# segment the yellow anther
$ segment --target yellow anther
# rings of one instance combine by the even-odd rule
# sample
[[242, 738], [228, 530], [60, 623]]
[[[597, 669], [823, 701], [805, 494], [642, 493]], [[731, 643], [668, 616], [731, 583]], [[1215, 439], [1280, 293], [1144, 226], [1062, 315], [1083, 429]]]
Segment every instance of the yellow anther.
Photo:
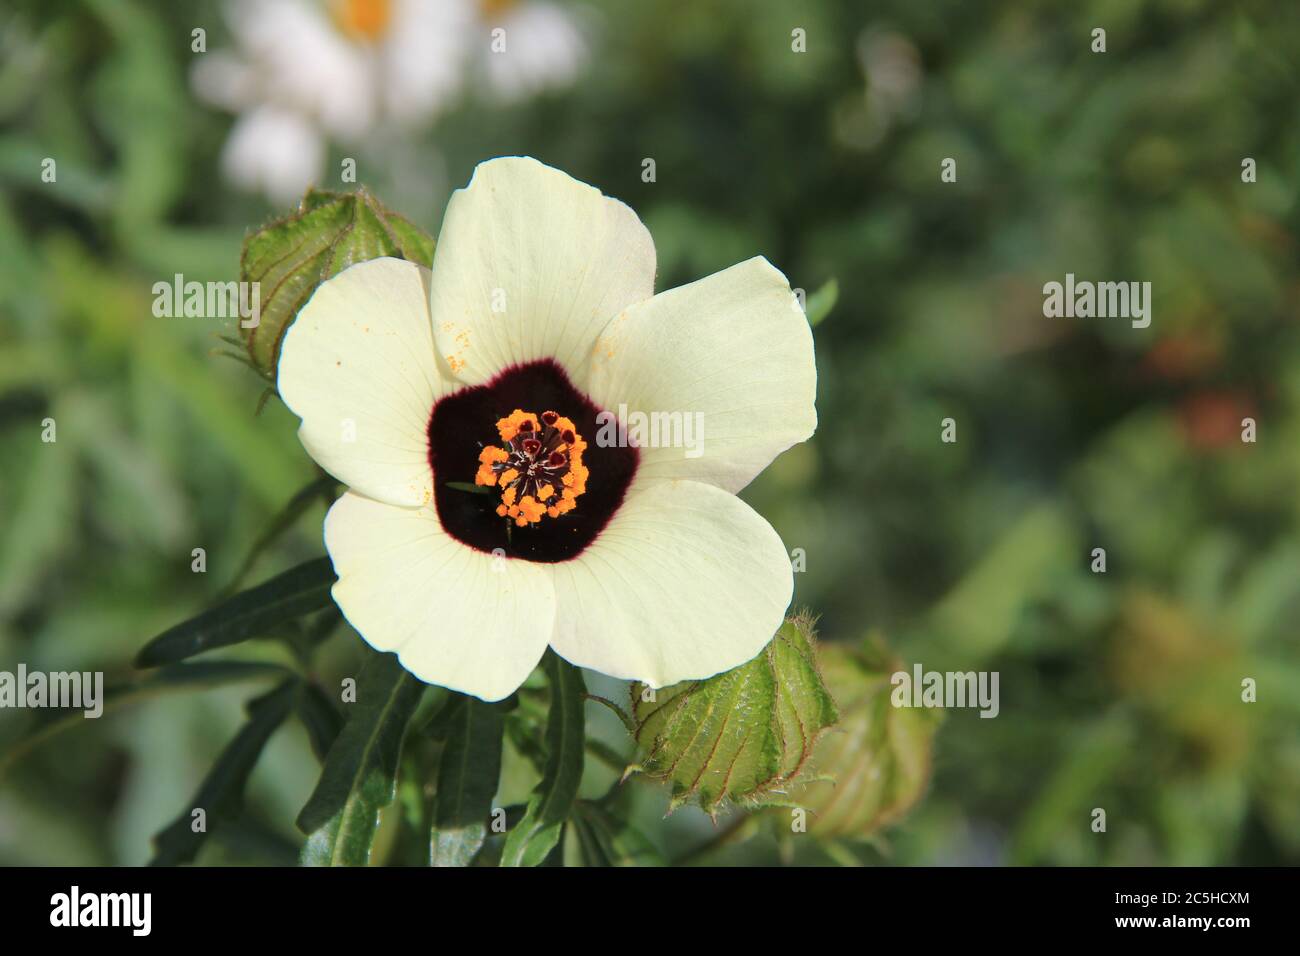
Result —
[[578, 435], [572, 420], [549, 410], [539, 415], [516, 408], [511, 414], [495, 422], [503, 447], [489, 446], [480, 451], [476, 484], [502, 487], [502, 499], [495, 513], [514, 521], [520, 527], [539, 522], [543, 516], [557, 517], [574, 509], [577, 497], [585, 492], [588, 470], [581, 459], [587, 443]]

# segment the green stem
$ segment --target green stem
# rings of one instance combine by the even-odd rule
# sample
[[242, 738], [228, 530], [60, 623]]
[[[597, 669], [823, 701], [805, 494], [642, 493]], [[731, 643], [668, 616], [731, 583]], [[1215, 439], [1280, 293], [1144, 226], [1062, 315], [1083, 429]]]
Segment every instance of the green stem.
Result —
[[216, 599], [221, 600], [234, 594], [239, 588], [265, 550], [293, 525], [315, 499], [320, 498], [328, 504], [332, 499], [339, 482], [331, 475], [323, 475], [300, 489], [273, 518], [254, 543], [232, 580]]
[[637, 727], [633, 718], [613, 701], [597, 695], [586, 693], [586, 699], [600, 704], [613, 712], [620, 720], [629, 733], [635, 738], [637, 731]]

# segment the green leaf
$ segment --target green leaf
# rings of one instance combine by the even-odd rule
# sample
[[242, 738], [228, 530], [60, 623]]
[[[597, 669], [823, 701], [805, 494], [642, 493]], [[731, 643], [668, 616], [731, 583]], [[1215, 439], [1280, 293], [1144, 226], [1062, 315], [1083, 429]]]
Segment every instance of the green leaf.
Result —
[[[8, 617], [29, 599], [41, 576], [54, 563], [76, 527], [78, 436], [67, 424], [73, 420], [57, 408], [50, 412], [56, 423], [57, 441], [46, 443], [41, 440], [42, 425], [34, 420], [24, 438], [28, 445], [6, 462], [5, 474], [0, 477], [0, 499], [4, 505], [0, 517], [7, 529], [0, 543], [0, 617]], [[26, 472], [18, 479], [25, 464]]]
[[313, 751], [320, 760], [324, 761], [337, 738], [343, 724], [342, 718], [326, 694], [316, 684], [305, 684], [296, 702], [296, 713], [306, 729]]
[[536, 866], [542, 863], [559, 842], [582, 777], [585, 757], [585, 686], [580, 670], [548, 650], [542, 662], [549, 680], [551, 699], [545, 736], [546, 758], [543, 778], [528, 800], [524, 816], [507, 836], [501, 862], [501, 866]]
[[[104, 689], [103, 714], [120, 709], [132, 703], [165, 693], [214, 687], [256, 679], [287, 676], [292, 672], [279, 665], [259, 662], [216, 661], [168, 665], [130, 682]], [[31, 750], [62, 731], [84, 724], [84, 711], [80, 708], [50, 708], [36, 711], [39, 715], [32, 725], [0, 758], [0, 780], [10, 767]]]
[[456, 712], [452, 719], [449, 739], [440, 760], [430, 848], [430, 860], [432, 866], [468, 866], [485, 841], [493, 799], [497, 791], [501, 767], [504, 720], [500, 707], [471, 697], [456, 701]]
[[403, 669], [395, 654], [376, 654], [369, 659], [357, 680], [356, 701], [348, 705], [351, 714], [328, 754], [318, 784], [297, 819], [299, 829], [310, 835], [301, 857], [304, 865], [368, 865], [380, 811], [393, 800], [403, 736], [426, 686]]
[[838, 299], [838, 281], [833, 277], [825, 283], [807, 299], [805, 311], [807, 319], [812, 327], [816, 327], [827, 317], [834, 307]]
[[[151, 865], [171, 866], [193, 861], [208, 835], [220, 825], [237, 819], [242, 811], [247, 782], [269, 738], [290, 714], [300, 684], [294, 677], [284, 682], [269, 693], [253, 700], [248, 707], [249, 720], [220, 756], [198, 790], [190, 805], [177, 819], [153, 838], [156, 852]], [[201, 808], [205, 815], [205, 826], [196, 832], [196, 823], [193, 812]]]
[[749, 807], [784, 802], [789, 789], [805, 770], [817, 739], [838, 719], [835, 704], [823, 683], [816, 664], [811, 621], [799, 617], [785, 622], [763, 652], [746, 664], [706, 680], [682, 683], [647, 694], [643, 685], [633, 685], [633, 708], [638, 727], [636, 738], [645, 753], [636, 769], [672, 783], [672, 809], [692, 800], [714, 816], [726, 801]]
[[579, 801], [575, 804], [572, 822], [582, 854], [583, 863], [588, 866], [649, 867], [666, 866], [667, 862], [661, 853], [644, 834], [597, 804], [589, 801]]
[[943, 711], [893, 706], [891, 677], [903, 664], [878, 641], [860, 649], [827, 643], [819, 649], [819, 660], [827, 682], [840, 705], [841, 719], [836, 732], [819, 740], [812, 759], [821, 779], [812, 781], [797, 795], [798, 803], [810, 812], [808, 831], [824, 838], [864, 838], [901, 818], [922, 797], [930, 775], [932, 740]]
[[262, 584], [226, 600], [197, 616], [164, 632], [146, 645], [137, 655], [136, 666], [147, 667], [179, 661], [216, 648], [232, 645], [261, 635], [280, 624], [331, 605], [330, 589], [336, 578], [328, 557], [313, 560], [289, 570]]
[[128, 361], [136, 374], [149, 380], [150, 388], [163, 388], [196, 429], [192, 440], [213, 446], [237, 470], [244, 487], [267, 507], [279, 507], [284, 497], [305, 479], [305, 459], [295, 441], [291, 447], [276, 430], [254, 420], [242, 402], [232, 402], [229, 386], [212, 373], [211, 363], [197, 355], [176, 326], [162, 324], [142, 335], [128, 316], [149, 315], [148, 289], [139, 279], [103, 262], [68, 233], [56, 233], [39, 242], [39, 255], [49, 265], [47, 280], [48, 309], [74, 323], [68, 328], [98, 343], [98, 348]]
[[280, 346], [285, 332], [318, 285], [353, 264], [388, 255], [431, 266], [434, 240], [407, 220], [385, 207], [363, 187], [354, 193], [309, 190], [295, 213], [269, 224], [246, 239], [241, 259], [241, 280], [260, 283], [260, 321], [254, 328], [241, 328], [251, 361], [266, 377], [274, 381]]

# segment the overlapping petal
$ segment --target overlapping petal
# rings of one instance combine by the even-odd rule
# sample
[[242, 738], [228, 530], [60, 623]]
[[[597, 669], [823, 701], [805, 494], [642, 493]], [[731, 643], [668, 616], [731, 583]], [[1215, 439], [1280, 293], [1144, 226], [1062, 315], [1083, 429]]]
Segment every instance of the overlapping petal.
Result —
[[[810, 437], [816, 426], [816, 371], [810, 327], [783, 273], [759, 256], [693, 283], [661, 293], [624, 311], [605, 328], [593, 349], [589, 393], [602, 408], [615, 412], [625, 405], [630, 416], [676, 416], [668, 438], [659, 428], [659, 447], [642, 447], [640, 475], [645, 478], [687, 478], [711, 483], [732, 493], [741, 490], [783, 450]], [[702, 425], [699, 435], [687, 435], [685, 424]]]
[[766, 521], [736, 496], [703, 482], [671, 480], [636, 483], [624, 504], [595, 542], [574, 560], [553, 566], [558, 611], [551, 646], [568, 661], [616, 677], [641, 680], [656, 687], [719, 673], [753, 658], [772, 638], [790, 602], [793, 585], [792, 567], [779, 536]]
[[459, 543], [443, 531], [432, 508], [399, 508], [348, 492], [332, 506], [325, 523], [325, 541], [339, 579], [331, 594], [349, 622], [378, 651], [397, 652], [404, 667], [420, 679], [488, 700], [498, 700], [513, 692], [536, 666], [546, 648], [554, 627], [556, 600], [547, 566], [497, 557]]
[[579, 389], [584, 386], [591, 347], [609, 320], [631, 304], [652, 296], [656, 256], [650, 235], [630, 208], [555, 169], [528, 158], [508, 157], [479, 164], [468, 187], [455, 193], [450, 201], [435, 252], [431, 296], [437, 352], [455, 377], [468, 384], [481, 384], [511, 365], [549, 358], [560, 362]]
[[303, 420], [298, 436], [313, 459], [342, 482], [365, 495], [395, 505], [420, 506], [432, 499], [427, 430], [434, 400], [453, 386], [441, 376], [435, 361], [427, 299], [429, 270], [402, 260], [383, 258], [355, 265], [320, 286], [289, 329], [282, 344], [278, 375], [279, 392], [288, 407]]

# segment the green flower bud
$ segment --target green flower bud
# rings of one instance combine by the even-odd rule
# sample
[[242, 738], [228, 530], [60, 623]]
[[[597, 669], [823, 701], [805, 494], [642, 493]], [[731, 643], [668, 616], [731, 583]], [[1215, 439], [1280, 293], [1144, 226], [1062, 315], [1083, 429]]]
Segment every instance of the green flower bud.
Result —
[[819, 774], [796, 795], [797, 803], [809, 811], [808, 830], [823, 838], [863, 838], [903, 817], [924, 793], [930, 777], [932, 741], [943, 711], [894, 707], [891, 702], [891, 675], [903, 667], [878, 640], [859, 648], [832, 644], [821, 645], [818, 656], [823, 676], [839, 704], [841, 719], [835, 731], [819, 740], [812, 758]]
[[836, 706], [823, 683], [816, 664], [812, 620], [801, 616], [786, 621], [763, 652], [742, 666], [704, 680], [687, 682], [654, 691], [639, 683], [631, 686], [636, 738], [644, 756], [633, 769], [672, 783], [671, 810], [693, 801], [714, 816], [727, 801], [746, 807], [788, 803], [787, 792], [806, 772], [816, 742], [837, 719]]
[[245, 239], [241, 259], [241, 281], [257, 284], [260, 316], [249, 328], [240, 322], [240, 331], [252, 365], [274, 383], [280, 346], [285, 332], [318, 285], [353, 264], [385, 256], [398, 257], [431, 267], [434, 239], [404, 218], [388, 209], [363, 187], [353, 194], [309, 189], [296, 212], [268, 224]]

